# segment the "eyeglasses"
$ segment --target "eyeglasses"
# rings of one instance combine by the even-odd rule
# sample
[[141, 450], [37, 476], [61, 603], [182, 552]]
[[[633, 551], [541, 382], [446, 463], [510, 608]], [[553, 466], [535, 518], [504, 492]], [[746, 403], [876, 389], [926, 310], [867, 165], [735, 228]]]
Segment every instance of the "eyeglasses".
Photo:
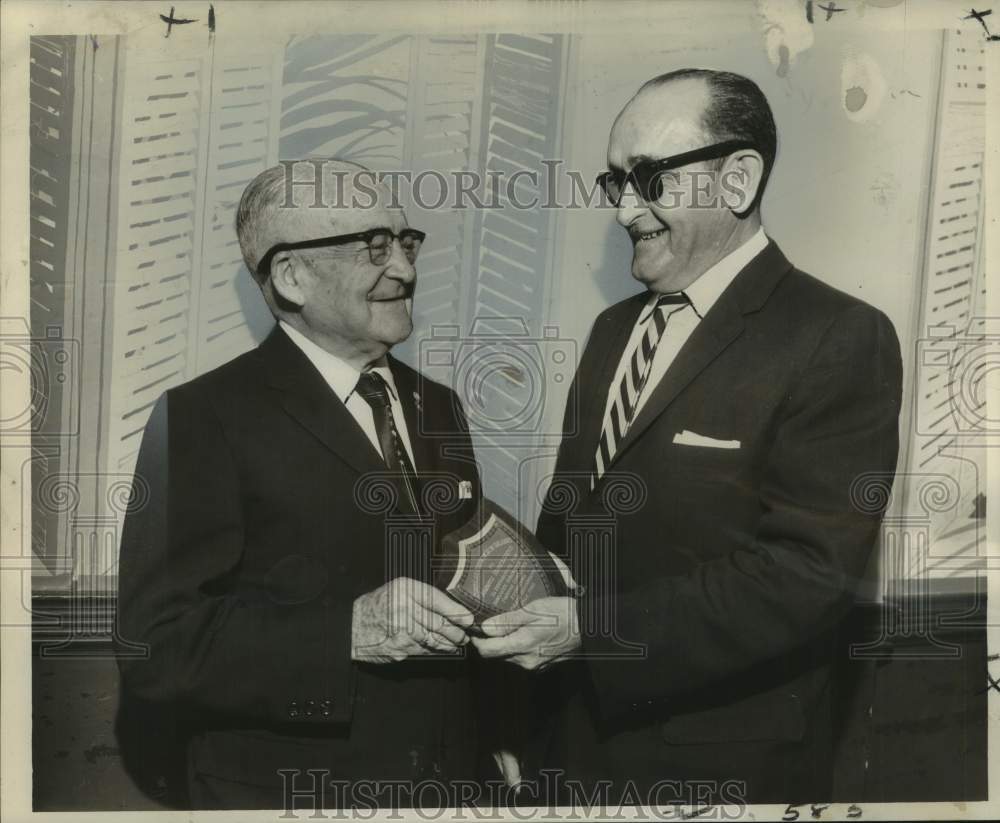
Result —
[[597, 182], [607, 194], [613, 206], [618, 206], [629, 183], [633, 185], [637, 194], [647, 203], [659, 200], [663, 193], [663, 184], [661, 178], [667, 171], [696, 162], [719, 158], [741, 149], [756, 148], [750, 141], [732, 139], [661, 159], [650, 159], [639, 162], [627, 173], [622, 170], [615, 169], [606, 171], [597, 176]]
[[374, 228], [365, 231], [295, 242], [276, 244], [267, 251], [257, 265], [257, 274], [262, 281], [270, 276], [271, 265], [275, 256], [284, 251], [300, 250], [344, 245], [363, 241], [367, 245], [371, 263], [375, 265], [384, 265], [391, 257], [393, 242], [398, 239], [405, 255], [411, 264], [415, 261], [421, 246], [426, 237], [426, 232], [407, 227], [397, 234], [386, 228]]

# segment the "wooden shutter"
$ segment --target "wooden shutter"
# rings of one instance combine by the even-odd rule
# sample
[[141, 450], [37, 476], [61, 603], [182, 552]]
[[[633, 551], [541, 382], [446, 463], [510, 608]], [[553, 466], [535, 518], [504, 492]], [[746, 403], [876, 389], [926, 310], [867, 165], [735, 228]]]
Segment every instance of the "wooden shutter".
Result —
[[109, 392], [107, 471], [132, 471], [144, 427], [155, 401], [166, 390], [189, 377], [192, 340], [189, 324], [194, 288], [200, 182], [200, 145], [204, 124], [202, 83], [205, 61], [196, 59], [144, 62], [133, 53], [126, 70], [125, 108], [118, 195], [118, 257], [116, 262]]
[[[463, 301], [467, 294], [475, 256], [471, 248], [476, 212], [469, 206], [456, 208], [456, 173], [477, 168], [478, 132], [485, 39], [475, 35], [447, 36], [419, 36], [413, 42], [415, 72], [410, 84], [406, 167], [412, 173], [414, 185], [420, 185], [420, 201], [435, 208], [421, 209], [418, 203], [410, 203], [408, 211], [410, 222], [429, 233], [418, 260], [419, 284], [414, 309], [414, 332], [404, 349], [415, 360], [421, 340], [431, 335], [434, 326], [459, 324], [462, 318]], [[442, 176], [448, 198], [439, 206], [441, 183], [430, 174]]]
[[[522, 174], [512, 192], [520, 203], [545, 202], [546, 169], [541, 160], [556, 158], [560, 130], [565, 42], [562, 35], [525, 35], [499, 34], [489, 38], [486, 55], [482, 133], [482, 172], [503, 174], [498, 189], [487, 176], [487, 202], [497, 201], [502, 208], [485, 210], [479, 217], [477, 236], [478, 258], [465, 325], [475, 334], [495, 335], [517, 347], [521, 329], [528, 338], [539, 338], [552, 249], [553, 211], [536, 206], [526, 209], [515, 207], [508, 196], [507, 185], [518, 172], [531, 172], [537, 182]], [[538, 449], [512, 447], [519, 436], [501, 426], [492, 429], [487, 421], [519, 420], [544, 388], [513, 356], [507, 368], [493, 370], [477, 398], [462, 397], [473, 413], [469, 417], [487, 422], [482, 426], [473, 425], [479, 459], [487, 476], [489, 494], [512, 511], [517, 511], [523, 496], [519, 488], [526, 479], [517, 477], [522, 459]], [[544, 357], [550, 343], [528, 349], [530, 358]], [[520, 431], [521, 441], [537, 439], [542, 431]], [[546, 380], [546, 362], [538, 362], [535, 374]]]
[[[907, 512], [930, 517], [930, 555], [914, 560], [919, 567], [908, 570], [911, 575], [922, 575], [924, 563], [931, 574], [965, 574], [981, 566], [976, 554], [985, 539], [985, 499], [986, 465], [983, 443], [986, 400], [982, 357], [991, 344], [985, 333], [985, 299], [983, 170], [986, 108], [985, 43], [978, 31], [948, 30], [943, 51], [940, 109], [929, 211], [925, 269], [923, 273], [921, 320], [914, 364], [915, 436], [911, 451], [909, 473], [904, 479]], [[945, 496], [932, 506], [935, 485]]]
[[68, 435], [78, 435], [76, 422], [68, 416], [79, 401], [75, 395], [79, 350], [72, 351], [71, 328], [67, 328], [67, 315], [71, 315], [72, 283], [67, 274], [67, 236], [70, 218], [69, 211], [76, 41], [74, 36], [30, 37], [29, 136], [30, 330], [23, 328], [23, 343], [10, 338], [11, 328], [5, 328], [5, 359], [12, 356], [30, 371], [31, 405], [22, 421], [16, 421], [12, 432], [8, 424], [6, 434], [22, 433], [32, 439], [32, 513], [31, 534], [33, 554], [55, 572], [59, 570], [60, 552], [67, 535], [65, 512], [43, 502], [42, 485], [68, 467]]
[[265, 50], [251, 54], [217, 54], [210, 43], [203, 53], [184, 59], [148, 61], [139, 49], [128, 52], [118, 195], [118, 256], [115, 269], [113, 342], [110, 347], [110, 401], [106, 463], [109, 471], [132, 471], [146, 421], [157, 398], [166, 390], [235, 357], [256, 343], [248, 316], [262, 307], [261, 297], [243, 265], [234, 227], [234, 212], [245, 185], [277, 157], [277, 111], [271, 104], [281, 65], [277, 53]]
[[195, 373], [202, 373], [224, 363], [256, 345], [256, 332], [247, 321], [253, 306], [263, 310], [264, 305], [257, 286], [245, 268], [235, 230], [235, 213], [244, 188], [258, 174], [277, 161], [278, 104], [274, 84], [280, 83], [281, 63], [266, 50], [249, 55], [216, 57], [213, 63], [210, 95], [204, 120], [209, 131], [203, 204], [201, 210], [203, 226], [200, 269], [193, 327], [196, 331], [192, 343]]

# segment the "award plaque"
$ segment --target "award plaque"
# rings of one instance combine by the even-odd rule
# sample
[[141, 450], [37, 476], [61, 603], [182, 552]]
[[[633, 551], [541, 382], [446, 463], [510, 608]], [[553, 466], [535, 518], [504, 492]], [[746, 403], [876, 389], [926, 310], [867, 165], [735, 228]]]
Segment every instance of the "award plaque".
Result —
[[476, 627], [491, 616], [518, 609], [536, 599], [549, 596], [568, 596], [569, 591], [558, 568], [548, 552], [524, 526], [499, 506], [485, 498], [472, 519], [442, 539], [441, 556], [435, 579], [439, 587], [473, 612]]

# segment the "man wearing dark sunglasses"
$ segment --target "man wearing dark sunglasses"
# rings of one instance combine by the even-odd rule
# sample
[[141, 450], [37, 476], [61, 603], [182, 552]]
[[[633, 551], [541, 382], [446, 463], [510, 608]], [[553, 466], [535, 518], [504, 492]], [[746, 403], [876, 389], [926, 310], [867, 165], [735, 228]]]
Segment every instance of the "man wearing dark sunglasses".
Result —
[[[761, 227], [760, 201], [776, 155], [776, 129], [767, 101], [755, 83], [738, 75], [692, 68], [648, 81], [622, 110], [611, 129], [605, 173], [598, 178], [633, 244], [631, 274], [645, 290], [598, 315], [570, 391], [564, 436], [536, 535], [550, 550], [565, 557], [585, 595], [581, 599], [549, 598], [483, 624], [489, 639], [474, 640], [481, 653], [543, 672], [536, 678], [552, 714], [547, 737], [525, 766], [561, 768], [565, 780], [583, 780], [586, 795], [609, 779], [618, 788], [610, 803], [798, 802], [831, 800], [833, 763], [832, 675], [837, 626], [849, 609], [873, 547], [896, 466], [901, 385], [900, 349], [892, 324], [882, 312], [795, 269]], [[572, 549], [585, 545], [586, 523], [614, 516], [615, 541], [610, 558]], [[638, 485], [628, 511], [616, 507], [611, 482]]]
[[411, 227], [382, 187], [374, 201], [356, 195], [373, 191], [370, 172], [352, 164], [328, 161], [314, 184], [345, 194], [332, 208], [311, 208], [316, 192], [307, 183], [316, 164], [279, 165], [257, 176], [242, 195], [236, 228], [244, 259], [278, 323], [260, 347], [165, 394], [152, 414], [139, 457], [136, 484], [150, 503], [130, 514], [125, 523], [120, 572], [119, 626], [125, 644], [145, 644], [148, 655], [120, 658], [126, 694], [180, 708], [192, 731], [188, 752], [189, 804], [195, 808], [315, 808], [377, 803], [380, 807], [452, 804], [438, 791], [413, 795], [424, 780], [446, 790], [458, 779], [474, 777], [476, 734], [466, 647], [470, 612], [430, 585], [420, 553], [473, 516], [481, 487], [461, 403], [449, 389], [423, 379], [389, 353], [411, 333], [415, 267], [425, 234]]

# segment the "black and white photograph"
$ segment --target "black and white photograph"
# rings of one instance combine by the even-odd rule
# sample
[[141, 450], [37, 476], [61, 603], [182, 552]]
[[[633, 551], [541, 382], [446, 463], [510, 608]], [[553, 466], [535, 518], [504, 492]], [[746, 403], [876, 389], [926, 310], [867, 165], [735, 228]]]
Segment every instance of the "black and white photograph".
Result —
[[0, 321], [2, 817], [10, 821], [100, 816], [162, 820], [932, 820], [995, 819], [1000, 813], [1000, 610], [991, 597], [1000, 567], [1000, 301], [996, 287], [997, 194], [1000, 9], [949, 0], [664, 0], [265, 2], [8, 0], [3, 5]]

